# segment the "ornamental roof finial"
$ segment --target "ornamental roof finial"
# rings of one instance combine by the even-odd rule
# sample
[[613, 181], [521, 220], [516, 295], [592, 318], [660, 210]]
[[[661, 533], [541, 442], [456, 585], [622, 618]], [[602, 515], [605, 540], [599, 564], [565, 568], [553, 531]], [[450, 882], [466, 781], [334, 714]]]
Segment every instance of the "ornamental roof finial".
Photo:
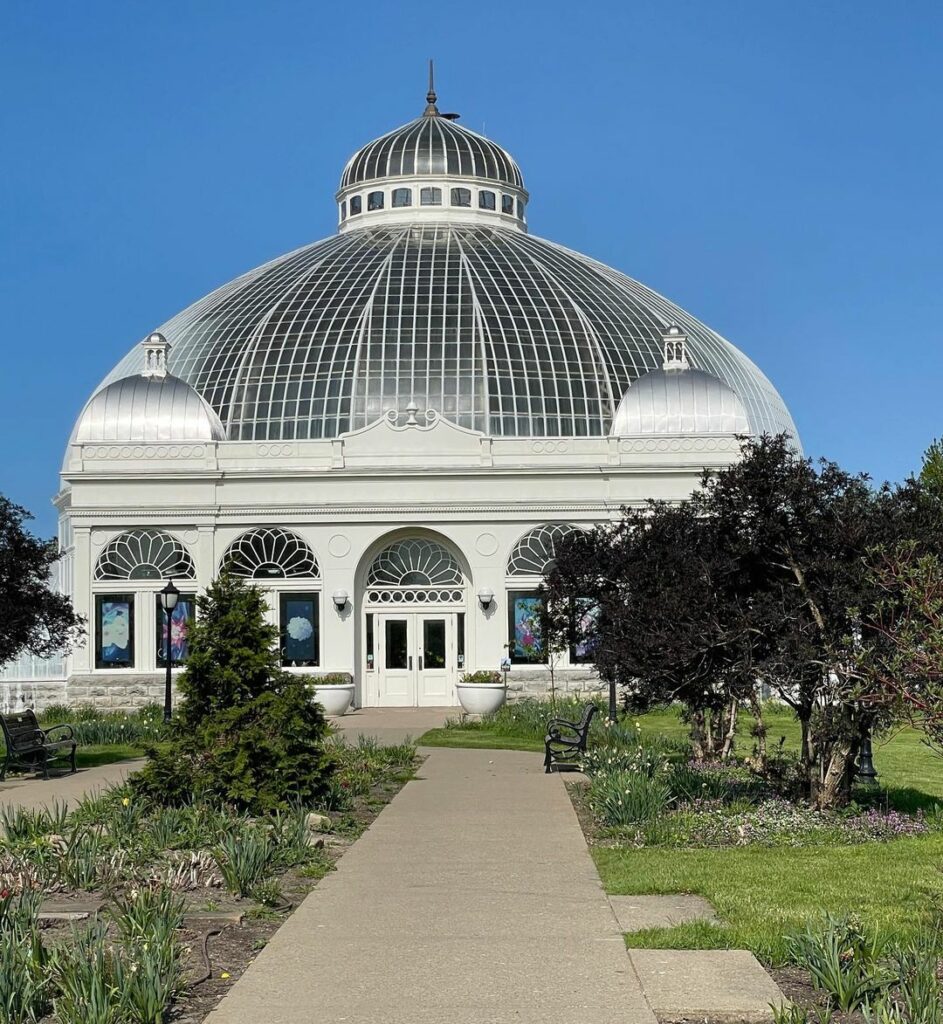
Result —
[[438, 116], [439, 112], [436, 104], [437, 96], [434, 87], [434, 64], [433, 59], [429, 59], [429, 86], [426, 98], [427, 105], [424, 111], [424, 116]]
[[663, 358], [663, 370], [685, 370], [689, 368], [686, 351], [686, 345], [687, 337], [678, 325], [672, 323], [662, 335], [664, 360]]
[[163, 378], [168, 375], [167, 358], [171, 346], [160, 332], [153, 332], [142, 344], [145, 354], [145, 364], [141, 372], [142, 376], [153, 378]]

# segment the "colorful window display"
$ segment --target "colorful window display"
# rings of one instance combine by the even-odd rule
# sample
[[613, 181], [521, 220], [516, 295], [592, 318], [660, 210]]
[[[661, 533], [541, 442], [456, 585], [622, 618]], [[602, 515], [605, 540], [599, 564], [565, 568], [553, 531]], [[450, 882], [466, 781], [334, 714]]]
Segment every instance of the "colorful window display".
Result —
[[134, 595], [130, 594], [96, 595], [96, 668], [126, 668], [134, 666]]
[[542, 663], [546, 660], [541, 639], [541, 620], [543, 613], [543, 599], [536, 591], [511, 591], [508, 595], [509, 625], [509, 654], [512, 662], [521, 664]]
[[[171, 665], [178, 665], [184, 663], [188, 657], [189, 633], [190, 626], [195, 617], [195, 595], [181, 594], [171, 615]], [[157, 665], [164, 668], [166, 662], [167, 624], [166, 615], [160, 604], [160, 597], [156, 598], [156, 608]]]
[[280, 627], [282, 639], [282, 663], [286, 666], [317, 666], [319, 662], [319, 595], [311, 593], [305, 594], [284, 594], [280, 594]]
[[573, 629], [573, 641], [570, 646], [570, 661], [574, 664], [593, 662], [595, 660], [596, 630], [599, 614], [599, 606], [588, 598], [579, 598], [575, 603]]

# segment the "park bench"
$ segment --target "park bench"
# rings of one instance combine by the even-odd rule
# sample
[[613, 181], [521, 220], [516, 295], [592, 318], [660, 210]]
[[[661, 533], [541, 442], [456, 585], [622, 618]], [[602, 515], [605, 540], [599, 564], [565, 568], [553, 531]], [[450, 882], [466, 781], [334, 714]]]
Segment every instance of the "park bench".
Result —
[[[76, 772], [76, 745], [73, 726], [66, 724], [58, 724], [44, 730], [40, 727], [33, 711], [29, 709], [24, 711], [0, 715], [0, 723], [6, 748], [6, 757], [0, 768], [0, 783], [4, 780], [7, 770], [12, 769], [40, 772], [48, 780], [50, 765], [61, 760], [69, 760], [72, 774]], [[68, 731], [59, 736], [59, 730]]]
[[563, 770], [579, 770], [581, 756], [586, 753], [587, 740], [592, 719], [598, 710], [597, 704], [590, 703], [585, 706], [580, 721], [576, 723], [557, 718], [552, 719], [548, 722], [545, 740], [545, 754], [544, 765], [546, 773]]

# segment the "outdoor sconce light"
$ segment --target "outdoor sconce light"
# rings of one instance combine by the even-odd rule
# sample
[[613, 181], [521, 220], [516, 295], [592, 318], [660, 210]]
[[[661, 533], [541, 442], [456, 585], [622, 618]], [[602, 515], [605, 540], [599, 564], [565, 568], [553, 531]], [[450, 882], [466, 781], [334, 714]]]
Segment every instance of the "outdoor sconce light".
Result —
[[488, 588], [480, 588], [477, 595], [480, 605], [483, 611], [485, 611], [491, 606], [494, 596], [494, 594], [492, 590]]
[[342, 612], [346, 606], [348, 601], [348, 592], [343, 589], [339, 589], [333, 592], [332, 598], [337, 612]]

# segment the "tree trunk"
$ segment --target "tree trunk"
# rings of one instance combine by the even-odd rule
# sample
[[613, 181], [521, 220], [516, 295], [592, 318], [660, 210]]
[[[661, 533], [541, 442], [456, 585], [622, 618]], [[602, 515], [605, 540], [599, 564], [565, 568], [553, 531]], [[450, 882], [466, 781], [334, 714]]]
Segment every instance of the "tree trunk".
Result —
[[845, 805], [850, 797], [850, 764], [853, 759], [853, 743], [846, 739], [839, 739], [829, 745], [827, 761], [823, 757], [814, 761], [809, 774], [810, 798], [817, 810], [828, 810]]
[[729, 707], [729, 721], [721, 753], [721, 761], [725, 762], [729, 760], [733, 747], [738, 717], [739, 702], [737, 698], [733, 698]]
[[762, 772], [766, 770], [767, 764], [767, 732], [763, 716], [761, 703], [755, 689], [750, 696], [750, 706], [755, 722], [753, 733], [756, 740], [756, 766], [758, 771]]
[[705, 715], [703, 710], [692, 711], [691, 720], [690, 737], [694, 758], [699, 761], [706, 760], [705, 739]]

